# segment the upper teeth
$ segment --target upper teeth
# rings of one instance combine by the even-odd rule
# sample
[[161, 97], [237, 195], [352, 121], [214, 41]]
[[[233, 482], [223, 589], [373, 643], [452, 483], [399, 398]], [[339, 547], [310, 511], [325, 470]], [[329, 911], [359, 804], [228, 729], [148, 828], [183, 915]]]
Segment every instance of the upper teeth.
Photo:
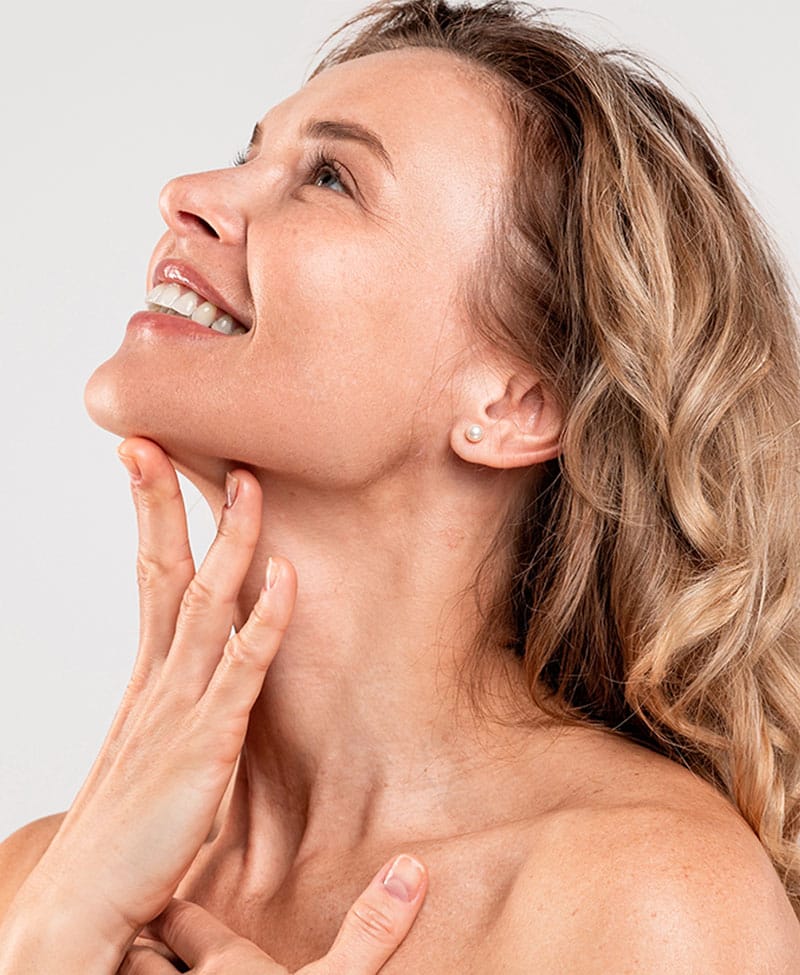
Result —
[[175, 283], [160, 283], [147, 294], [146, 299], [150, 310], [161, 310], [187, 318], [221, 333], [230, 335], [247, 333], [248, 329], [225, 313], [220, 314], [218, 308], [193, 291]]

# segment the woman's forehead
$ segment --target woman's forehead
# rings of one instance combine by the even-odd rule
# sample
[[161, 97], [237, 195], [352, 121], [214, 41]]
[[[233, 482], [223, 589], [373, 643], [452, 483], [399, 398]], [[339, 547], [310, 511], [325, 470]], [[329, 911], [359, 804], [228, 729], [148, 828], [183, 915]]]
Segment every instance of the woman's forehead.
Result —
[[[321, 119], [348, 118], [368, 128], [377, 135], [393, 163], [400, 167], [410, 155], [436, 158], [443, 151], [452, 164], [454, 152], [472, 167], [482, 163], [481, 169], [496, 168], [504, 157], [510, 133], [508, 118], [496, 89], [460, 58], [449, 52], [423, 48], [403, 48], [398, 50], [379, 52], [331, 66], [311, 79], [298, 91], [268, 111], [259, 124], [263, 134], [280, 139], [299, 135], [310, 117]], [[419, 159], [411, 158], [409, 166], [419, 165]]]

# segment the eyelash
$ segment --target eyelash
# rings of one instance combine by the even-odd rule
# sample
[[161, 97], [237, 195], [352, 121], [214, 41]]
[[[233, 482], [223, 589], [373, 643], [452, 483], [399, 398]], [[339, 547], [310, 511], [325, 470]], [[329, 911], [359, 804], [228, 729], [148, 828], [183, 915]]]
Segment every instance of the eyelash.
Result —
[[319, 177], [320, 173], [327, 169], [334, 174], [344, 188], [349, 192], [341, 164], [335, 159], [329, 156], [324, 149], [318, 148], [315, 152], [313, 157], [309, 160], [305, 167], [305, 178], [310, 181], [314, 181]]
[[[347, 183], [344, 177], [343, 168], [335, 159], [327, 155], [323, 149], [317, 149], [314, 155], [304, 166], [304, 180], [313, 181], [318, 178], [321, 172], [327, 169], [333, 173], [343, 186], [347, 190]], [[245, 165], [247, 161], [245, 150], [238, 150], [231, 164], [237, 166]]]

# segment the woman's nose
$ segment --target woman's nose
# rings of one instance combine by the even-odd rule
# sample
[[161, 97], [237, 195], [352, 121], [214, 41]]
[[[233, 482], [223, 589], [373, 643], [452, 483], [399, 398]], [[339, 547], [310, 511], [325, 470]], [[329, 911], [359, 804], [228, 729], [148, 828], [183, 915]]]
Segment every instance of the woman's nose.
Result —
[[226, 178], [225, 172], [212, 172], [180, 176], [172, 179], [163, 188], [159, 197], [159, 208], [163, 218], [171, 230], [179, 237], [201, 237], [231, 244], [243, 243], [246, 238], [246, 219], [242, 207], [238, 205], [234, 188]]

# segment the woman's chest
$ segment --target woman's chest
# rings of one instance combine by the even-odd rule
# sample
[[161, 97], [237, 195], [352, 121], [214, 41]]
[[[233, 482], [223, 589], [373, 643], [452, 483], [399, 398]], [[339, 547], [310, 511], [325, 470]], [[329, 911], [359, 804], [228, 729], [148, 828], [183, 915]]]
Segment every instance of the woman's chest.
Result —
[[[491, 933], [527, 850], [518, 833], [505, 828], [496, 835], [480, 835], [434, 844], [417, 844], [407, 850], [424, 861], [429, 877], [427, 895], [408, 935], [380, 971], [389, 975], [449, 975], [456, 971], [464, 975], [492, 970], [486, 955]], [[357, 858], [336, 857], [314, 863], [286, 878], [279, 888], [269, 895], [260, 890], [251, 877], [245, 882], [228, 868], [215, 871], [209, 863], [202, 872], [187, 875], [178, 895], [203, 905], [236, 932], [250, 939], [291, 972], [323, 957], [331, 947], [349, 911], [380, 866], [400, 850], [388, 850]]]

